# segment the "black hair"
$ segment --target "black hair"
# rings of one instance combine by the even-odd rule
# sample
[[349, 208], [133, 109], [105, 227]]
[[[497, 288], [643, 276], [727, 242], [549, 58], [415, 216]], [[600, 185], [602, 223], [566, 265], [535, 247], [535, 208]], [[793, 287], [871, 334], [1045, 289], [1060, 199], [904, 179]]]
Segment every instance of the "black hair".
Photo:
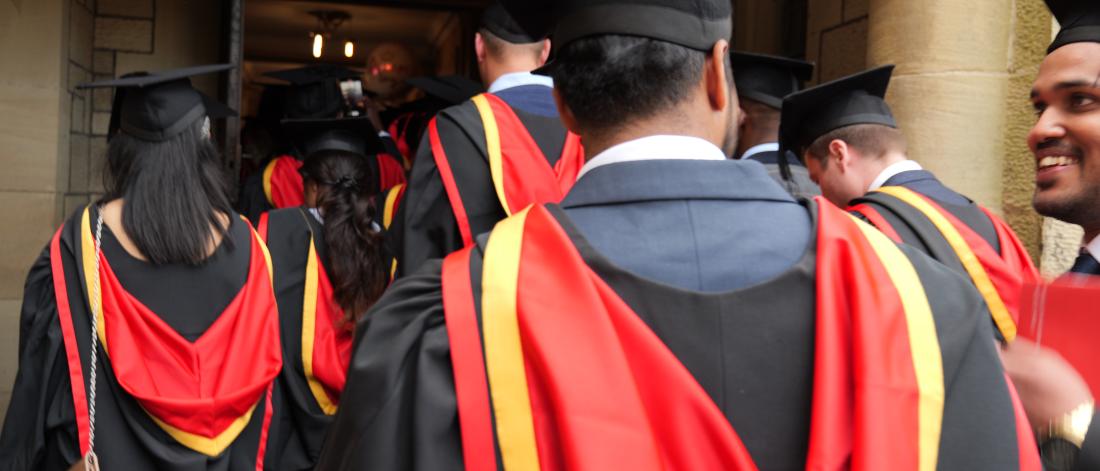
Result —
[[[199, 120], [179, 135], [162, 142], [144, 141], [121, 131], [113, 137], [108, 146], [104, 179], [107, 200], [120, 199], [124, 201], [122, 216], [123, 229], [144, 256], [154, 264], [177, 264], [198, 265], [208, 258], [211, 245], [226, 234], [228, 227], [222, 217], [233, 215], [228, 192], [228, 181], [215, 145], [204, 132], [203, 120]], [[226, 238], [223, 243], [232, 244]]]
[[[552, 73], [556, 88], [580, 125], [596, 132], [609, 130], [634, 120], [648, 118], [680, 104], [701, 79], [704, 65], [707, 57], [706, 53], [660, 40], [624, 35], [600, 35], [572, 41], [560, 50], [554, 59], [555, 67]], [[729, 60], [725, 65], [729, 73]], [[732, 73], [728, 77], [732, 85]]]
[[383, 262], [383, 248], [382, 235], [373, 228], [377, 211], [370, 190], [376, 187], [377, 175], [366, 158], [358, 154], [339, 150], [322, 150], [306, 156], [301, 172], [306, 182], [313, 182], [319, 186], [317, 206], [324, 219], [324, 240], [328, 249], [326, 255], [337, 303], [345, 310], [346, 321], [353, 322], [374, 304], [387, 286], [388, 277]]
[[859, 124], [839, 128], [829, 132], [817, 138], [803, 149], [802, 154], [808, 153], [812, 157], [819, 160], [824, 167], [828, 165], [829, 147], [830, 143], [835, 140], [841, 140], [871, 158], [880, 158], [891, 152], [906, 152], [906, 141], [903, 133], [898, 129], [883, 125], [875, 124]]

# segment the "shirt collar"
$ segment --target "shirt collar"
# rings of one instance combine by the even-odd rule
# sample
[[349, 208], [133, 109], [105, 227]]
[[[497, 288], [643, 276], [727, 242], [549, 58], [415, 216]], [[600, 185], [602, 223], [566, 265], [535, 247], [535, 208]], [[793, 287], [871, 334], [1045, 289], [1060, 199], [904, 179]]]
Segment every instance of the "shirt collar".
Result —
[[710, 142], [700, 138], [687, 136], [665, 135], [653, 135], [621, 143], [607, 149], [591, 159], [582, 167], [578, 175], [578, 179], [582, 177], [592, 169], [611, 164], [625, 162], [651, 160], [727, 160], [726, 156], [721, 149]]
[[538, 85], [553, 88], [553, 80], [551, 77], [533, 74], [529, 72], [515, 72], [502, 75], [495, 80], [489, 87], [487, 91], [490, 93], [497, 93], [506, 89], [528, 85]]
[[899, 174], [904, 172], [922, 170], [922, 166], [918, 162], [906, 159], [893, 164], [884, 169], [872, 183], [868, 189], [868, 192], [876, 190], [882, 187], [890, 179]]
[[1084, 248], [1095, 258], [1100, 259], [1100, 236], [1098, 236], [1087, 243]]
[[750, 148], [745, 152], [743, 154], [740, 159], [743, 160], [747, 159], [757, 154], [767, 152], [779, 152], [779, 142], [773, 142], [771, 143], [766, 143], [757, 145]]

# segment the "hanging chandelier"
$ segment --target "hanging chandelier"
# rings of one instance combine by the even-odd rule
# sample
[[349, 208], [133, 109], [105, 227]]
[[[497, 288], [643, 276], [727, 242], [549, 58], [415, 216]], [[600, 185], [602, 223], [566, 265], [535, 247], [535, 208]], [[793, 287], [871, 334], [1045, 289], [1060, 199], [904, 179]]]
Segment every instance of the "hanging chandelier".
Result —
[[[312, 56], [318, 59], [322, 57], [326, 42], [331, 42], [335, 37], [335, 33], [340, 26], [351, 19], [351, 15], [345, 11], [337, 10], [314, 10], [307, 12], [317, 19], [317, 27], [310, 33], [312, 50]], [[345, 40], [343, 52], [345, 57], [350, 58], [354, 57], [355, 47], [353, 41], [349, 39]]]

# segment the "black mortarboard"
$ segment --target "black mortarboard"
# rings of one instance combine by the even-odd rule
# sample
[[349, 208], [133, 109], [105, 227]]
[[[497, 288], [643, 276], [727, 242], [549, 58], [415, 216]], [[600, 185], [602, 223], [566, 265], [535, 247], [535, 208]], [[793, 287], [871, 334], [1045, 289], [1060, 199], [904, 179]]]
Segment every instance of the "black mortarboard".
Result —
[[815, 66], [809, 62], [776, 56], [743, 52], [730, 52], [738, 96], [753, 100], [777, 109], [781, 108], [784, 97], [801, 89], [803, 83], [810, 80]]
[[780, 130], [780, 144], [783, 149], [798, 152], [817, 138], [839, 128], [860, 124], [876, 124], [897, 128], [897, 123], [884, 99], [894, 66], [887, 65], [826, 83], [788, 96], [783, 100]]
[[510, 43], [517, 44], [535, 43], [544, 39], [549, 35], [549, 25], [551, 15], [547, 15], [535, 2], [523, 1], [515, 1], [507, 2], [497, 1], [488, 7], [482, 14], [480, 26], [496, 36]]
[[361, 79], [361, 73], [344, 67], [329, 65], [315, 65], [265, 73], [266, 76], [290, 82], [292, 86], [287, 90], [284, 111], [287, 118], [302, 119], [334, 118], [347, 106], [339, 84], [343, 80]]
[[378, 132], [366, 117], [350, 118], [316, 119], [288, 119], [282, 121], [283, 128], [292, 134], [303, 156], [307, 156], [313, 153], [324, 150], [342, 150], [368, 156], [383, 152], [383, 145], [378, 136]]
[[229, 108], [202, 94], [192, 87], [188, 77], [224, 71], [233, 68], [233, 64], [215, 64], [150, 73], [135, 73], [121, 78], [82, 84], [78, 88], [97, 88], [112, 87], [118, 89], [112, 112], [112, 121], [117, 121], [118, 129], [140, 139], [150, 141], [165, 141], [181, 133], [198, 119], [215, 114], [235, 113]]
[[[556, 16], [556, 22], [552, 32], [555, 48], [562, 48], [575, 40], [593, 36], [610, 35], [637, 36], [671, 43], [699, 51], [708, 51], [721, 39], [729, 40], [732, 33], [732, 9], [729, 0], [571, 0], [555, 1], [547, 0], [515, 0], [509, 3], [525, 4], [531, 9], [541, 9], [542, 16]], [[537, 74], [551, 75], [555, 65], [553, 60], [533, 72]]]
[[1046, 4], [1055, 17], [1061, 28], [1048, 50], [1048, 54], [1061, 47], [1072, 43], [1085, 42], [1100, 42], [1100, 4], [1093, 0], [1046, 0]]
[[432, 77], [430, 76], [410, 78], [406, 82], [423, 91], [429, 96], [442, 101], [449, 105], [456, 105], [464, 102], [483, 91], [482, 85], [464, 77], [451, 75], [453, 76]]
[[663, 41], [702, 51], [710, 50], [718, 40], [729, 39], [732, 33], [732, 15], [731, 2], [727, 0], [566, 0], [560, 2], [558, 22], [552, 34], [556, 45], [563, 47], [574, 40], [590, 36], [611, 34], [644, 37]]

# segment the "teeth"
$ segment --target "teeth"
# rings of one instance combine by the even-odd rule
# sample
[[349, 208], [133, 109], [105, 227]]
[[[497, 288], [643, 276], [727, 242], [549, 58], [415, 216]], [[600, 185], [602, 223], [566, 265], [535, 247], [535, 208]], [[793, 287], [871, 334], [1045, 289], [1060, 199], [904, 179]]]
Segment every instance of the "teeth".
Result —
[[1048, 156], [1039, 160], [1039, 169], [1057, 166], [1066, 166], [1075, 163], [1077, 159], [1075, 157], [1063, 156]]

